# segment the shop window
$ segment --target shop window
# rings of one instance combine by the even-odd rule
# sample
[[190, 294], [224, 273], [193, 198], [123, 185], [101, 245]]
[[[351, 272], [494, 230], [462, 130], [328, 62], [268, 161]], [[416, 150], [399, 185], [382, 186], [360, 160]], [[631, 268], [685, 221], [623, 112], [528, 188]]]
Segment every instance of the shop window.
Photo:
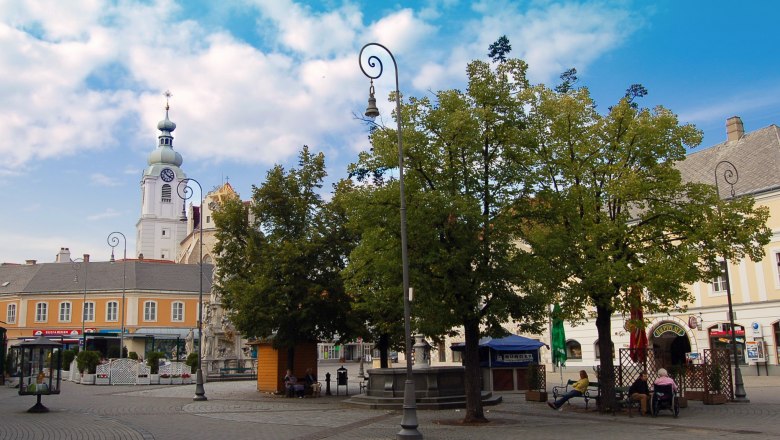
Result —
[[581, 345], [578, 341], [574, 340], [567, 340], [566, 343], [566, 352], [568, 360], [582, 360], [582, 352]]

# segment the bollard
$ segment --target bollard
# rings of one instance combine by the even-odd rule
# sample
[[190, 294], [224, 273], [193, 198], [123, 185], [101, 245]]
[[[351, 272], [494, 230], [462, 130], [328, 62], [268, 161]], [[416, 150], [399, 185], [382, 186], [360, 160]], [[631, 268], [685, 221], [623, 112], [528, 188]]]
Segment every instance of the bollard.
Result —
[[325, 376], [326, 376], [326, 395], [329, 396], [331, 395], [330, 385], [331, 375], [328, 371]]

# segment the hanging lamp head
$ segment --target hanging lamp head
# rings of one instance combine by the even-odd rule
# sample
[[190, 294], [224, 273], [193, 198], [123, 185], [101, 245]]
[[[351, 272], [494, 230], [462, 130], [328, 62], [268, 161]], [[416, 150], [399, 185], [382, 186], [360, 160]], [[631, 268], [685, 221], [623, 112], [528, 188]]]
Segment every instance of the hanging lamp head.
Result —
[[376, 105], [375, 90], [373, 84], [373, 80], [371, 80], [368, 102], [368, 106], [365, 112], [365, 116], [372, 119], [376, 118], [380, 115], [379, 110]]

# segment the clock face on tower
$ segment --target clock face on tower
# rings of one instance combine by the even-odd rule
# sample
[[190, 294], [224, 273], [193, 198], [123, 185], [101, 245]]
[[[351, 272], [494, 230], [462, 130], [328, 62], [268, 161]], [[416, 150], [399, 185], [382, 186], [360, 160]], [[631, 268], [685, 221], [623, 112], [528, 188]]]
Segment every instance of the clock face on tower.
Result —
[[175, 177], [175, 173], [169, 168], [164, 168], [161, 172], [160, 176], [161, 176], [162, 180], [166, 182], [171, 182]]

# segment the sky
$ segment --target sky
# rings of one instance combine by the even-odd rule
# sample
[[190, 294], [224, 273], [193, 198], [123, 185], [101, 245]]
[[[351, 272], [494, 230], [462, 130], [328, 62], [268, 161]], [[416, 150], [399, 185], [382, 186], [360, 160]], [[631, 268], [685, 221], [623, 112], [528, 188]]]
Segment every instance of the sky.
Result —
[[[572, 66], [578, 70], [579, 84], [589, 88], [601, 111], [618, 101], [630, 84], [641, 83], [650, 93], [639, 102], [644, 107], [664, 106], [705, 133], [701, 149], [725, 141], [725, 119], [740, 115], [748, 132], [780, 122], [780, 46], [774, 33], [780, 2], [766, 0], [738, 3], [717, 0], [591, 1], [425, 0], [421, 1], [163, 0], [0, 0], [0, 263], [53, 262], [60, 247], [68, 247], [74, 258], [88, 252], [94, 261], [107, 261], [111, 250], [105, 239], [114, 230], [126, 234], [128, 255], [135, 254], [135, 226], [141, 211], [140, 179], [148, 156], [157, 146], [157, 122], [164, 118], [167, 90], [171, 90], [169, 118], [176, 123], [173, 146], [183, 157], [182, 170], [208, 191], [228, 181], [245, 200], [274, 164], [292, 167], [303, 144], [325, 154], [328, 173], [324, 196], [368, 144], [366, 127], [354, 117], [365, 110], [369, 83], [359, 68], [358, 55], [363, 44], [377, 41], [390, 49], [398, 65], [400, 88], [404, 96], [432, 96], [432, 91], [465, 87], [467, 62], [477, 59], [487, 60], [488, 46], [505, 34], [513, 47], [510, 56], [528, 61], [530, 82], [557, 85], [559, 74]], [[392, 105], [386, 98], [395, 85], [390, 59], [384, 58], [386, 73], [374, 82], [381, 114], [391, 115]]]

